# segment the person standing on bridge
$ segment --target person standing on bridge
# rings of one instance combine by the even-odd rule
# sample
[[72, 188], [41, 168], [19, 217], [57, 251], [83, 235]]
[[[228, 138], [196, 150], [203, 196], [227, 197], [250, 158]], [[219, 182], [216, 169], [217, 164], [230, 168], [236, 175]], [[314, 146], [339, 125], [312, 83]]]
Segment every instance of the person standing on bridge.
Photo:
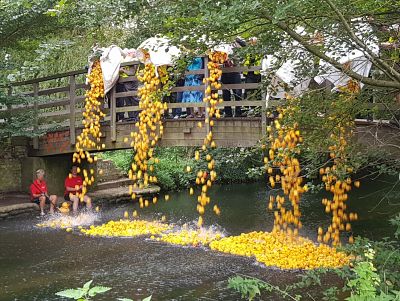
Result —
[[[71, 173], [69, 174], [65, 180], [65, 190], [64, 197], [65, 201], [70, 202], [72, 202], [73, 208], [73, 213], [76, 213], [78, 209], [79, 203], [79, 199], [80, 201], [79, 195], [82, 191], [82, 187], [83, 183], [82, 177], [78, 175], [78, 167], [74, 165], [71, 169]], [[87, 209], [91, 209], [92, 205], [91, 204], [91, 200], [89, 196], [85, 195], [83, 198], [83, 202], [86, 203], [86, 207]]]
[[[188, 91], [184, 91], [182, 97], [182, 103], [201, 103], [203, 100], [203, 92], [196, 90], [190, 90]], [[185, 76], [184, 86], [190, 87], [195, 86], [201, 86], [204, 76], [200, 74], [190, 74]], [[204, 63], [202, 57], [194, 57], [192, 61], [187, 68], [188, 71], [195, 71], [200, 70], [204, 68]], [[194, 108], [187, 108], [187, 117], [192, 118], [196, 117], [194, 112]], [[204, 117], [204, 108], [199, 107], [197, 117]]]
[[[242, 89], [223, 89], [222, 93], [224, 103], [228, 104], [228, 102], [232, 100], [232, 96], [235, 101], [242, 101]], [[224, 84], [236, 84], [236, 85], [241, 83], [241, 76], [240, 72], [223, 72], [221, 76], [221, 83]], [[223, 65], [224, 68], [231, 68], [236, 67], [238, 63], [238, 59], [235, 55], [231, 55], [231, 57], [226, 60]], [[233, 49], [232, 50], [236, 48], [245, 47], [246, 43], [242, 38], [237, 37], [234, 43], [226, 47]], [[224, 107], [224, 117], [233, 117], [232, 107], [228, 105]], [[235, 106], [235, 117], [242, 117], [242, 108], [239, 106]]]
[[50, 204], [50, 214], [53, 214], [55, 209], [57, 205], [57, 196], [55, 195], [49, 195], [47, 185], [44, 179], [45, 173], [44, 169], [40, 169], [36, 171], [36, 175], [37, 179], [32, 183], [30, 187], [31, 197], [31, 201], [39, 205], [40, 206], [41, 214], [43, 217], [45, 215], [44, 210], [46, 204]]

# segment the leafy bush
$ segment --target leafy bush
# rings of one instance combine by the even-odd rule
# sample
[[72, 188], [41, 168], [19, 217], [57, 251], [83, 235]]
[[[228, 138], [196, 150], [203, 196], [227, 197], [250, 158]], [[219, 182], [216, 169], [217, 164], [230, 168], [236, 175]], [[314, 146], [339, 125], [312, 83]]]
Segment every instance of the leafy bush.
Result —
[[128, 172], [129, 169], [133, 158], [133, 150], [129, 149], [125, 150], [123, 150], [107, 151], [100, 154], [99, 156], [103, 159], [112, 161], [116, 167], [125, 172]]
[[[71, 289], [67, 289], [56, 293], [56, 295], [62, 297], [79, 301], [88, 301], [92, 300], [92, 297], [94, 297], [99, 294], [102, 294], [112, 289], [109, 287], [100, 286], [90, 287], [93, 281], [94, 280], [91, 280], [84, 284], [82, 288]], [[123, 301], [133, 301], [132, 299], [126, 298], [119, 298], [116, 300]], [[150, 296], [146, 298], [141, 301], [151, 301], [152, 296]]]
[[275, 291], [279, 293], [282, 297], [288, 297], [293, 300], [298, 300], [302, 299], [300, 295], [292, 296], [287, 292], [282, 290], [277, 286], [272, 285], [259, 279], [251, 277], [247, 277], [243, 278], [240, 276], [236, 276], [229, 279], [228, 282], [228, 288], [234, 289], [240, 293], [242, 298], [246, 298], [250, 301], [254, 299], [257, 295], [261, 295], [261, 290], [269, 292]]
[[394, 217], [395, 218], [390, 219], [390, 222], [396, 227], [396, 231], [394, 235], [397, 239], [400, 237], [400, 213], [398, 214]]
[[[199, 170], [207, 170], [207, 164], [204, 158], [198, 161], [194, 161], [194, 152], [201, 149], [190, 147], [170, 147], [166, 148], [156, 148], [155, 155], [159, 160], [159, 164], [155, 167], [154, 172], [158, 179], [158, 184], [165, 190], [174, 190], [186, 188], [195, 182], [196, 175]], [[217, 148], [210, 152], [216, 163], [215, 168], [218, 176], [217, 183], [227, 183], [248, 182], [258, 180], [263, 177], [262, 168], [262, 155], [259, 148], [235, 148], [229, 149]], [[132, 161], [133, 155], [132, 150], [119, 150], [105, 152], [100, 155], [103, 159], [108, 159], [112, 161], [117, 168], [127, 172]], [[191, 166], [192, 172], [186, 172], [186, 166]]]
[[[351, 266], [346, 266], [339, 269], [320, 269], [310, 270], [305, 272], [299, 276], [299, 281], [286, 286], [282, 288], [252, 277], [234, 277], [228, 280], [228, 287], [233, 289], [240, 293], [242, 297], [251, 300], [257, 295], [260, 295], [262, 291], [269, 292], [273, 291], [279, 294], [283, 299], [302, 300], [302, 296], [297, 294], [293, 296], [292, 292], [313, 287], [322, 287], [321, 276], [328, 274], [336, 274], [346, 284], [342, 287], [338, 287], [334, 286], [326, 288], [322, 293], [322, 300], [338, 300], [338, 296], [340, 292], [346, 292], [349, 297], [345, 300], [352, 301], [367, 301], [371, 300], [392, 301], [396, 301], [400, 300], [400, 275], [399, 271], [400, 263], [400, 251], [398, 241], [390, 241], [388, 238], [381, 241], [373, 241], [365, 238], [357, 237], [354, 244], [342, 247], [341, 250], [353, 255], [354, 259]], [[389, 221], [398, 228], [400, 216], [397, 216]], [[400, 232], [399, 228], [396, 235]]]
[[91, 298], [96, 296], [98, 294], [102, 294], [112, 289], [108, 287], [100, 286], [90, 287], [90, 286], [93, 281], [92, 279], [84, 284], [82, 288], [70, 289], [64, 290], [56, 293], [57, 296], [63, 297], [80, 301], [87, 301], [91, 300]]
[[[350, 253], [355, 255], [359, 260], [361, 262], [371, 262], [376, 269], [380, 279], [382, 279], [379, 286], [378, 290], [385, 292], [395, 288], [400, 288], [400, 275], [399, 271], [400, 263], [400, 250], [398, 247], [398, 242], [386, 240], [380, 241], [374, 241], [364, 238], [358, 237], [353, 245], [346, 246], [345, 250]], [[368, 257], [366, 250], [370, 249], [374, 251], [374, 255], [372, 259]]]

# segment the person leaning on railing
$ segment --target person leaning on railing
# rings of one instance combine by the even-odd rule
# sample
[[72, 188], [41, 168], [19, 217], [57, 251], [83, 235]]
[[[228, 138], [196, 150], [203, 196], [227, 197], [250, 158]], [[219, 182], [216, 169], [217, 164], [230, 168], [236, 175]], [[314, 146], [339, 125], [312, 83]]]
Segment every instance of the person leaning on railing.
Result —
[[[251, 54], [247, 54], [243, 65], [247, 67], [260, 66], [262, 61], [263, 57], [262, 55], [250, 53]], [[261, 83], [261, 75], [260, 71], [244, 71], [243, 74], [245, 78], [245, 83]], [[245, 89], [244, 99], [249, 100], [261, 100], [261, 89]], [[254, 37], [249, 40], [248, 45], [253, 46], [257, 43], [257, 39]], [[250, 107], [248, 114], [254, 114], [254, 109], [257, 107]]]
[[[203, 101], [203, 91], [183, 91], [182, 102], [185, 103], [199, 103]], [[198, 86], [202, 85], [202, 81], [205, 76], [198, 74], [190, 74], [185, 76], [184, 86]], [[201, 70], [204, 66], [203, 57], [194, 57], [190, 65], [186, 68], [190, 71]], [[194, 108], [187, 108], [188, 119], [195, 117]], [[197, 117], [204, 117], [204, 108], [198, 108]]]
[[[238, 72], [223, 72], [221, 78], [221, 82], [224, 84], [241, 84], [241, 74]], [[233, 94], [234, 101], [242, 101], [242, 89], [228, 89], [224, 89], [222, 93], [223, 93], [223, 101], [226, 102], [230, 101]], [[240, 38], [236, 38], [234, 43], [232, 44], [232, 48], [246, 47], [246, 42]], [[228, 68], [234, 67], [238, 64], [235, 61], [236, 58], [230, 58], [224, 63], [223, 67]], [[225, 106], [224, 111], [224, 117], [233, 117], [232, 109], [231, 106]], [[240, 106], [235, 106], [235, 117], [242, 117], [242, 110]], [[231, 91], [232, 90], [232, 94]]]
[[42, 169], [38, 169], [36, 172], [36, 178], [30, 186], [31, 198], [31, 202], [38, 204], [40, 207], [42, 217], [44, 214], [45, 216], [44, 210], [46, 204], [50, 204], [50, 214], [53, 214], [55, 209], [57, 205], [57, 195], [49, 195], [48, 191], [47, 184], [44, 179], [45, 175], [45, 171]]
[[[182, 103], [183, 93], [184, 92], [173, 92], [168, 99], [171, 100], [168, 102], [175, 103]], [[182, 108], [173, 108], [172, 111], [172, 117], [173, 119], [177, 119], [186, 117], [186, 113], [184, 113], [182, 112]], [[185, 81], [183, 77], [181, 77], [176, 80], [176, 87], [183, 87], [184, 85], [184, 81]]]
[[[121, 82], [123, 83], [118, 82], [116, 85], [116, 93], [123, 92], [137, 91], [139, 84], [138, 80], [131, 80], [133, 81]], [[116, 107], [120, 107], [137, 106], [139, 105], [139, 101], [138, 96], [126, 96], [124, 97], [120, 97], [116, 99]], [[116, 121], [137, 121], [139, 113], [139, 111], [130, 111], [126, 114], [128, 114], [128, 118], [125, 118], [125, 112], [120, 112], [116, 113]], [[121, 67], [119, 72], [120, 78], [124, 78], [135, 75], [137, 67], [137, 65], [132, 66], [125, 66]]]

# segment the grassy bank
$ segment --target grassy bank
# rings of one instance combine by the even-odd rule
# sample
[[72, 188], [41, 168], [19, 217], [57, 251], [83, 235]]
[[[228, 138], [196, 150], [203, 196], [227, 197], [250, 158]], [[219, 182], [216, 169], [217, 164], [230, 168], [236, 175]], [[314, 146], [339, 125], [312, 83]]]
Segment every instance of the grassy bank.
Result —
[[[161, 188], [165, 190], [178, 190], [186, 188], [195, 182], [196, 174], [199, 170], [207, 170], [207, 165], [206, 160], [202, 157], [198, 162], [194, 158], [194, 153], [199, 148], [175, 147], [168, 148], [156, 148], [156, 156], [161, 161], [157, 165], [154, 173], [157, 177]], [[250, 182], [262, 179], [263, 174], [252, 172], [262, 166], [262, 152], [258, 149], [234, 148], [227, 149], [219, 148], [211, 151], [211, 153], [216, 163], [215, 169], [218, 176], [217, 183], [229, 183]], [[125, 172], [129, 170], [133, 155], [133, 150], [116, 150], [102, 153], [101, 158], [113, 161], [116, 166]], [[192, 170], [190, 173], [186, 172], [186, 166], [190, 166]]]

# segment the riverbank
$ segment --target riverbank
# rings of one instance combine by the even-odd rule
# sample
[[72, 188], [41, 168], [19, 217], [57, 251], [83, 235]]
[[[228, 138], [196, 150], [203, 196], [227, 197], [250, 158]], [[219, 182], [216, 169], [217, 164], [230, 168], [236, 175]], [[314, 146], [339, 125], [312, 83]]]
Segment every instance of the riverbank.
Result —
[[24, 216], [32, 214], [39, 211], [39, 206], [35, 204], [30, 202], [29, 195], [25, 193], [17, 192], [9, 192], [5, 193], [0, 193], [0, 220], [6, 219], [11, 217]]
[[[20, 192], [11, 192], [7, 193], [2, 193], [0, 197], [0, 221], [5, 219], [17, 217], [21, 217], [34, 214], [39, 212], [39, 206], [36, 204], [31, 202], [29, 194]], [[91, 197], [91, 198], [94, 205], [101, 204], [113, 204], [131, 201], [131, 196], [129, 192], [129, 188], [126, 186], [107, 187], [101, 188], [87, 194]], [[137, 188], [133, 191], [139, 196], [151, 196], [160, 192], [160, 186], [152, 185], [142, 189]], [[65, 201], [63, 196], [58, 196], [58, 205]]]

